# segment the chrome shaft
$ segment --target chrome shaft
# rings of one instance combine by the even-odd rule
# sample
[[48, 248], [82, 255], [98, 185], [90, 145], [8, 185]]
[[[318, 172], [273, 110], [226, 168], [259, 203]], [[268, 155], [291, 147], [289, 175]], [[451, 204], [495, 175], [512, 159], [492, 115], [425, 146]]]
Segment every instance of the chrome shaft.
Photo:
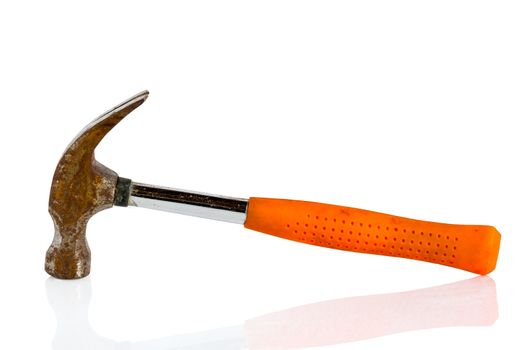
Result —
[[119, 178], [115, 198], [115, 205], [126, 206], [134, 206], [164, 211], [216, 220], [241, 224], [245, 222], [248, 203], [247, 199], [228, 197], [197, 192], [163, 187], [131, 182], [131, 180]]

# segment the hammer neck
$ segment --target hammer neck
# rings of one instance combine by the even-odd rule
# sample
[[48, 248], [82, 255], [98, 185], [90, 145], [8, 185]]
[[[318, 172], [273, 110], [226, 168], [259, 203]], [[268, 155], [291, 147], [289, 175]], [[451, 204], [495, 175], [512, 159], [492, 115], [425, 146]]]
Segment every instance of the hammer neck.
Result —
[[158, 210], [181, 214], [228, 222], [242, 224], [245, 222], [248, 203], [247, 199], [229, 197], [209, 194], [198, 192], [163, 187], [139, 183], [135, 183], [128, 179], [123, 178], [119, 178], [117, 184], [115, 196], [115, 205], [120, 206], [133, 206]]

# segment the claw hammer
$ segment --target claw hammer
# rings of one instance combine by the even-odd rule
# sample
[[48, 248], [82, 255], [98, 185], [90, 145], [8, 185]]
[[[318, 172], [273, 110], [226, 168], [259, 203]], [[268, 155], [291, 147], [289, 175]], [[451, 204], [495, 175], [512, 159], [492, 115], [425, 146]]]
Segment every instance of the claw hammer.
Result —
[[241, 199], [137, 183], [118, 175], [95, 159], [94, 150], [106, 134], [125, 117], [147, 99], [149, 93], [145, 91], [134, 96], [95, 119], [82, 130], [68, 146], [57, 165], [52, 182], [49, 203], [49, 211], [55, 226], [54, 238], [46, 254], [45, 269], [50, 275], [62, 279], [73, 279], [85, 277], [90, 273], [90, 251], [86, 238], [86, 228], [89, 219], [99, 211], [116, 206], [133, 206], [166, 211], [241, 224], [249, 229], [308, 244], [342, 250], [406, 258], [444, 265], [480, 274], [487, 274], [494, 270], [498, 256], [500, 241], [500, 233], [493, 226], [447, 224], [417, 220], [355, 208], [295, 200], [260, 198]]

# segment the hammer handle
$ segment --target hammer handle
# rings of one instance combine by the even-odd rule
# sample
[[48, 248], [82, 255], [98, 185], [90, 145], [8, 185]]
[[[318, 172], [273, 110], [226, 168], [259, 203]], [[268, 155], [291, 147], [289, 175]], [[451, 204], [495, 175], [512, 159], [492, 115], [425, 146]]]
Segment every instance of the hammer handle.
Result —
[[494, 227], [481, 225], [460, 225], [430, 222], [411, 219], [354, 208], [310, 202], [280, 199], [250, 198], [245, 224], [246, 228], [287, 239], [328, 248], [365, 253], [400, 257], [440, 264], [484, 275], [494, 270], [499, 252], [500, 234]]

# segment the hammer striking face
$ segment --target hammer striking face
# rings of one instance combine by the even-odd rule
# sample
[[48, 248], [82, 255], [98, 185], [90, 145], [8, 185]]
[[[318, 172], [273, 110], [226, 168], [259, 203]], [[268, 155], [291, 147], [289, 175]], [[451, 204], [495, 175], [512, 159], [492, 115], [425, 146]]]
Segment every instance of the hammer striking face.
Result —
[[145, 101], [149, 94], [145, 91], [129, 99], [88, 124], [69, 145], [57, 165], [51, 187], [49, 210], [55, 226], [55, 235], [46, 255], [45, 269], [52, 276], [63, 279], [85, 278], [90, 272], [90, 252], [86, 239], [86, 228], [88, 220], [95, 214], [114, 205], [143, 207], [241, 224], [250, 229], [287, 239], [318, 246], [343, 250], [400, 257], [440, 264], [482, 274], [488, 274], [495, 268], [499, 251], [500, 235], [494, 227], [481, 225], [456, 225], [421, 221], [354, 208], [294, 200], [259, 198], [244, 199], [220, 196], [137, 183], [125, 178], [121, 178], [113, 171], [96, 161], [93, 151], [106, 134], [127, 115]]

